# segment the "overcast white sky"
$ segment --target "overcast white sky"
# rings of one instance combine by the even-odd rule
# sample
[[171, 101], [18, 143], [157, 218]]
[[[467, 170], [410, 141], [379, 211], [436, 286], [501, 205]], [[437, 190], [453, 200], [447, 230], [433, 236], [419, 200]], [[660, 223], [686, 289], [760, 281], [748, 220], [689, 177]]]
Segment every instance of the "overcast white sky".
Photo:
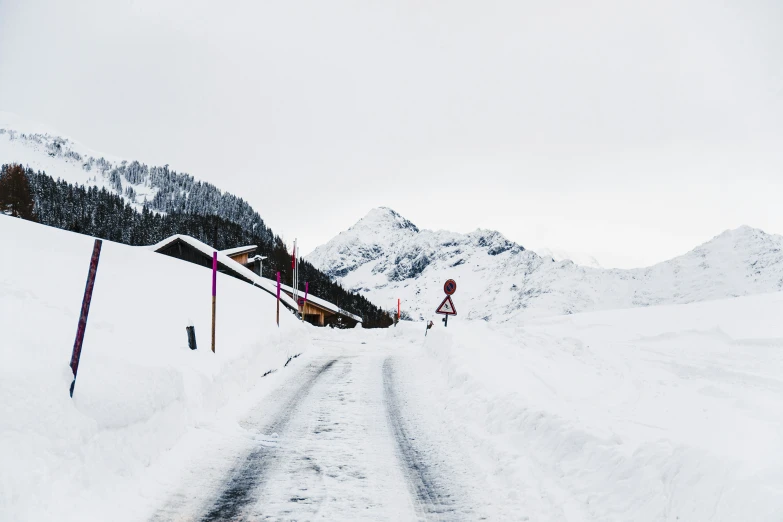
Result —
[[783, 1], [764, 1], [474, 1], [331, 1], [293, 2], [149, 0], [85, 1], [0, 0], [0, 109], [51, 125], [95, 150], [186, 171], [247, 199], [275, 231], [288, 239], [298, 236], [305, 252], [324, 242], [377, 206], [390, 206], [423, 228], [469, 231], [479, 227], [495, 229], [526, 247], [545, 246], [592, 254], [604, 265], [628, 267], [654, 263], [682, 253], [722, 231], [744, 224], [783, 234]]

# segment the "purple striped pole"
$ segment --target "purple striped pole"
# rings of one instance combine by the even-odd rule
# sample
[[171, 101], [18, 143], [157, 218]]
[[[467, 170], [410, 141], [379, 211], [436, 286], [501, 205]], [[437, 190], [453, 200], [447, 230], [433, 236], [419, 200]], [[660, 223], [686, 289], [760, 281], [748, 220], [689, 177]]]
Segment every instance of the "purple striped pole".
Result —
[[217, 258], [217, 253], [215, 250], [213, 253], [212, 288], [212, 345], [211, 347], [214, 354], [215, 350], [215, 343], [216, 321], [216, 283], [217, 265], [218, 267]]
[[74, 378], [70, 387], [70, 396], [72, 399], [78, 369], [83, 342], [95, 281], [102, 243], [101, 239], [96, 239], [94, 243], [94, 247], [91, 259], [81, 310], [70, 366], [72, 370]]
[[276, 319], [277, 325], [279, 328], [279, 318], [280, 304], [281, 280], [281, 276], [279, 270], [277, 273], [277, 306]]

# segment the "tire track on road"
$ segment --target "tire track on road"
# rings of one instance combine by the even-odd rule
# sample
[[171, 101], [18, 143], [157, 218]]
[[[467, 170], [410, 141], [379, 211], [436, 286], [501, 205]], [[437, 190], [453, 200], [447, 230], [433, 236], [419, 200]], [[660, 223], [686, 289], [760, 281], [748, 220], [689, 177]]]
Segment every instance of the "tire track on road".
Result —
[[427, 463], [428, 459], [422, 450], [414, 444], [415, 439], [406, 427], [400, 407], [400, 400], [397, 394], [394, 383], [394, 367], [391, 357], [384, 360], [382, 369], [383, 377], [384, 399], [389, 425], [393, 433], [397, 446], [398, 454], [402, 463], [406, 477], [415, 496], [416, 508], [422, 518], [440, 520], [459, 520], [460, 516], [456, 511], [452, 495], [441, 486], [437, 477], [437, 472]]
[[[211, 522], [241, 519], [243, 510], [255, 500], [256, 490], [262, 485], [269, 462], [275, 451], [276, 446], [261, 446], [249, 453], [241, 466], [233, 471], [222, 492], [205, 515], [201, 518], [202, 522]], [[314, 370], [292, 395], [285, 402], [281, 407], [277, 416], [271, 423], [265, 425], [264, 431], [268, 433], [280, 433], [284, 431], [298, 405], [310, 392], [320, 377], [331, 369], [338, 359], [332, 359]]]

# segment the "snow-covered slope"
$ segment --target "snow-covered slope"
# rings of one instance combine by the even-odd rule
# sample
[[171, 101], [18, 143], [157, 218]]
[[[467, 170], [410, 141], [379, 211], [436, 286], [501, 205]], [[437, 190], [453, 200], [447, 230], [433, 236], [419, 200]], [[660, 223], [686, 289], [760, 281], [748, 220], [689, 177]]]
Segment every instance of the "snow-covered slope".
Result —
[[571, 521], [783, 521], [783, 453], [780, 442], [783, 432], [779, 411], [783, 398], [783, 322], [783, 292], [698, 303], [589, 313], [528, 320], [525, 325], [456, 321], [445, 328], [437, 324], [425, 339], [422, 324], [406, 323], [417, 349], [436, 358], [438, 371], [433, 371], [424, 356], [406, 367], [406, 371], [429, 375], [427, 382], [449, 381], [450, 393], [431, 392], [445, 406], [438, 413], [460, 421], [448, 445], [462, 444], [475, 461], [486, 462], [486, 476], [501, 477], [515, 489], [514, 503], [524, 506], [525, 518], [496, 517], [492, 520]]
[[468, 318], [501, 320], [617, 308], [682, 303], [783, 290], [783, 237], [748, 227], [727, 231], [684, 255], [650, 267], [629, 270], [593, 268], [540, 256], [507, 239], [496, 231], [480, 230], [465, 234], [442, 231], [421, 230], [391, 209], [378, 207], [349, 229], [313, 251], [307, 259], [348, 289], [361, 292], [374, 302], [387, 308], [395, 307], [397, 298], [403, 299], [403, 308], [415, 318], [430, 318], [443, 296], [442, 285], [447, 278], [454, 278], [459, 285], [453, 301], [459, 315]]
[[127, 168], [129, 162], [117, 157], [101, 154], [63, 135], [57, 131], [42, 124], [28, 121], [12, 113], [0, 111], [0, 163], [18, 163], [37, 171], [44, 171], [53, 176], [74, 184], [91, 185], [113, 191], [125, 197], [132, 203], [141, 204], [146, 200], [151, 201], [158, 191], [152, 187], [150, 178], [142, 180], [129, 180], [121, 175], [112, 176], [112, 171], [121, 167]]
[[602, 266], [596, 258], [588, 254], [577, 252], [572, 252], [556, 248], [543, 247], [534, 249], [539, 256], [546, 258], [551, 258], [555, 261], [559, 261], [570, 260], [579, 265], [594, 268], [602, 268]]
[[[275, 297], [225, 274], [218, 274], [216, 353], [210, 351], [211, 311], [211, 273], [208, 269], [144, 249], [104, 241], [100, 260], [73, 400], [68, 392], [72, 376], [69, 365], [94, 238], [0, 215], [0, 410], [0, 520], [144, 520], [155, 484], [139, 478], [185, 435], [213, 429], [217, 414], [232, 416], [225, 408], [234, 408], [267, 370], [282, 369], [289, 355], [307, 350], [306, 327], [283, 309], [279, 329], [275, 323]], [[194, 324], [199, 349], [189, 350], [185, 327]]]
[[257, 212], [243, 199], [221, 190], [212, 184], [199, 181], [189, 174], [175, 171], [167, 165], [157, 166], [99, 153], [43, 125], [27, 121], [11, 113], [0, 112], [0, 164], [18, 163], [37, 171], [43, 171], [50, 176], [75, 184], [103, 188], [119, 195], [139, 210], [146, 204], [150, 210], [165, 213], [177, 211], [205, 215], [216, 215], [234, 222], [272, 242], [274, 236], [266, 227]]

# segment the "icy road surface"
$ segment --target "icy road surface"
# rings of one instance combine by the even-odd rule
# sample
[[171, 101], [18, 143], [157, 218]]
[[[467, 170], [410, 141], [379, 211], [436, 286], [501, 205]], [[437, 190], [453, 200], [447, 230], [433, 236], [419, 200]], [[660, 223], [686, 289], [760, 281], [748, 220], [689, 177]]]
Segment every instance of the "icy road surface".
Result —
[[483, 480], [477, 483], [475, 469], [454, 438], [460, 427], [439, 416], [443, 407], [425, 385], [429, 379], [416, 364], [417, 355], [412, 349], [325, 339], [314, 357], [294, 359], [283, 371], [290, 372], [281, 386], [257, 405], [240, 424], [248, 436], [211, 441], [202, 462], [193, 462], [181, 485], [156, 514], [153, 520], [187, 520], [207, 522], [229, 520], [480, 520], [488, 518]]

